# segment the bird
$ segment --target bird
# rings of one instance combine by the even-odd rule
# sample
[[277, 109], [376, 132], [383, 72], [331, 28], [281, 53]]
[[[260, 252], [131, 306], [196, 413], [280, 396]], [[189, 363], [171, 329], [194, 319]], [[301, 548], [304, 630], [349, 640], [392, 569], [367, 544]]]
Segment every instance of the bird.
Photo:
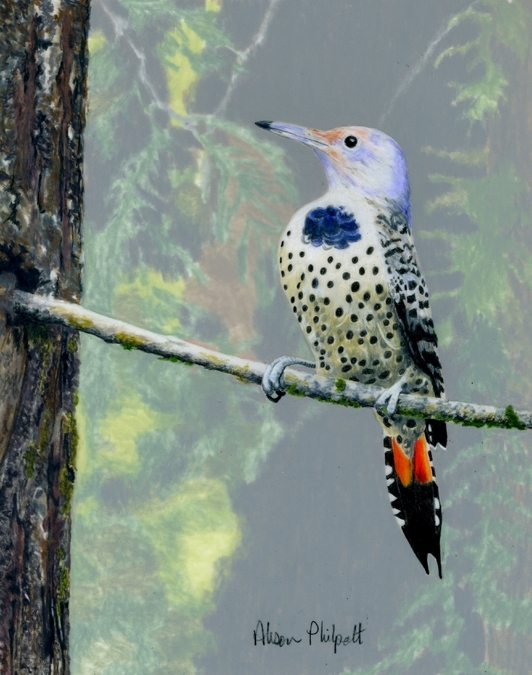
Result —
[[282, 374], [287, 365], [299, 364], [316, 368], [317, 374], [385, 388], [375, 405], [375, 412], [384, 434], [385, 479], [394, 516], [418, 560], [429, 575], [428, 554], [433, 555], [442, 579], [441, 546], [442, 510], [432, 455], [434, 449], [447, 447], [446, 424], [439, 420], [428, 420], [396, 414], [398, 398], [401, 393], [445, 398], [441, 363], [437, 351], [437, 338], [431, 313], [427, 285], [421, 270], [412, 234], [409, 178], [405, 157], [398, 143], [383, 131], [361, 126], [345, 126], [326, 131], [278, 122], [258, 121], [257, 126], [310, 147], [322, 163], [328, 182], [328, 189], [322, 196], [297, 210], [282, 234], [278, 250], [279, 270], [281, 284], [314, 356], [314, 361], [284, 356], [275, 359], [267, 368], [262, 383], [266, 395], [275, 402], [284, 394]]

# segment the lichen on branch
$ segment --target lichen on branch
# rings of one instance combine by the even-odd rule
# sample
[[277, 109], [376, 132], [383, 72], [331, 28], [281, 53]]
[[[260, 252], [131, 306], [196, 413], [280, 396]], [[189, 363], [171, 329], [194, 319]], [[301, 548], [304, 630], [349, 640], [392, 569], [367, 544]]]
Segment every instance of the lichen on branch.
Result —
[[[138, 349], [174, 362], [199, 365], [205, 368], [233, 375], [239, 380], [260, 385], [267, 364], [218, 352], [173, 336], [161, 335], [83, 308], [79, 305], [21, 291], [15, 291], [13, 295], [13, 307], [16, 312], [40, 322], [62, 324], [93, 335], [109, 343], [115, 343], [128, 350]], [[466, 426], [525, 430], [532, 428], [532, 412], [514, 410], [513, 406], [497, 407], [409, 395], [400, 395], [397, 412], [407, 416], [442, 420]], [[382, 392], [383, 388], [308, 374], [289, 368], [285, 372], [286, 391], [289, 395], [309, 397], [321, 401], [351, 407], [373, 407]]]

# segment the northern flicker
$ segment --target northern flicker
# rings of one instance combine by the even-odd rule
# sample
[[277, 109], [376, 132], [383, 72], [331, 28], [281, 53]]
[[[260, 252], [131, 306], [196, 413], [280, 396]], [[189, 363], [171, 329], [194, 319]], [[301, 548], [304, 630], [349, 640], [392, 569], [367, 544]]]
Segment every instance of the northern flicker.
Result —
[[[435, 557], [441, 578], [440, 540], [442, 513], [432, 460], [432, 450], [437, 446], [446, 447], [446, 426], [442, 421], [410, 418], [394, 414], [400, 393], [444, 397], [441, 365], [436, 350], [437, 340], [431, 315], [427, 287], [419, 266], [411, 230], [410, 190], [406, 162], [400, 147], [391, 137], [378, 130], [362, 127], [345, 127], [324, 131], [287, 124], [262, 121], [255, 124], [265, 129], [308, 145], [315, 151], [326, 172], [330, 188], [323, 196], [299, 209], [291, 219], [281, 238], [279, 249], [279, 263], [281, 283], [313, 353], [318, 374], [382, 387], [386, 389], [376, 405], [376, 414], [384, 432], [385, 472], [390, 502], [397, 522], [428, 575], [428, 553]], [[263, 382], [264, 391], [274, 401], [283, 394], [281, 381], [283, 368], [293, 363], [314, 364], [290, 357], [281, 357], [270, 364]]]

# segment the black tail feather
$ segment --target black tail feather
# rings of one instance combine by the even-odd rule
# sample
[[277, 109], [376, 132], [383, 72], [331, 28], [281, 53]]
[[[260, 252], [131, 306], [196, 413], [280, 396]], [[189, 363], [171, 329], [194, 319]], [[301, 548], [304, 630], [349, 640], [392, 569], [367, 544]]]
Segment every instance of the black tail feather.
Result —
[[[437, 561], [439, 577], [442, 578], [440, 541], [442, 516], [438, 487], [435, 478], [435, 473], [432, 467], [432, 455], [429, 449], [429, 456], [432, 472], [432, 480], [428, 482], [419, 482], [414, 479], [407, 485], [403, 485], [395, 469], [391, 437], [384, 436], [386, 475], [388, 488], [392, 508], [397, 521], [416, 556], [425, 570], [429, 575], [428, 554], [432, 555]], [[439, 438], [443, 440], [442, 429], [437, 429]]]

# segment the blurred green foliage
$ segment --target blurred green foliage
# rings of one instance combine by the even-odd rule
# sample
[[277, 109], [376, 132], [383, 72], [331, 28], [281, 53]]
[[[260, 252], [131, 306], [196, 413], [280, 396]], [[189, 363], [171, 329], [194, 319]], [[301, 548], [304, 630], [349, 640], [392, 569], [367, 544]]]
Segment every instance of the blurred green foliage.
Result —
[[[90, 37], [90, 138], [94, 174], [112, 164], [114, 177], [100, 192], [106, 217], [86, 224], [85, 305], [150, 329], [199, 341], [227, 352], [251, 355], [260, 341], [256, 320], [266, 315], [276, 292], [272, 272], [273, 252], [281, 229], [293, 210], [294, 186], [279, 146], [221, 119], [193, 113], [196, 87], [215, 72], [227, 81], [240, 67], [235, 48], [219, 21], [220, 0], [184, 9], [167, 0], [122, 0], [107, 8], [108, 22]], [[81, 397], [77, 412], [80, 429], [73, 551], [73, 673], [195, 674], [197, 658], [215, 645], [202, 620], [215, 606], [217, 593], [242, 543], [242, 526], [232, 506], [232, 489], [241, 482], [253, 480], [270, 450], [284, 433], [258, 392], [222, 376], [83, 338]], [[516, 159], [516, 141], [502, 130], [521, 126], [527, 111], [514, 103], [526, 69], [532, 31], [532, 11], [518, 2], [478, 0], [452, 19], [453, 25], [475, 29], [474, 38], [448, 47], [437, 59], [463, 59], [467, 81], [452, 83], [457, 113], [467, 124], [460, 148], [427, 149], [439, 168], [432, 180], [445, 188], [426, 205], [428, 214], [448, 214], [447, 227], [418, 232], [444, 251], [446, 275], [457, 279], [450, 290], [432, 294], [433, 303], [448, 302], [448, 318], [437, 326], [442, 350], [451, 350], [462, 398], [504, 404], [519, 395], [516, 408], [532, 406], [532, 358], [525, 353], [532, 327], [524, 308], [532, 298], [529, 180]], [[418, 595], [408, 598], [392, 632], [380, 646], [381, 661], [357, 675], [428, 673], [471, 675], [525, 672], [497, 652], [498, 639], [508, 630], [527, 643], [531, 632], [531, 587], [523, 584], [529, 559], [526, 543], [532, 516], [526, 437], [515, 431], [479, 431], [475, 444], [457, 449], [446, 470], [444, 511], [458, 509], [472, 514], [465, 524], [444, 523], [444, 581], [421, 585]], [[484, 656], [474, 659], [467, 644], [473, 617], [485, 640]], [[471, 599], [470, 612], [461, 611], [459, 599], [465, 592]], [[451, 225], [459, 217], [469, 225], [461, 229]]]
[[[232, 42], [218, 22], [221, 3], [211, 0], [184, 10], [167, 0], [122, 1], [104, 6], [107, 22], [90, 36], [90, 114], [87, 132], [89, 181], [100, 173], [112, 175], [99, 196], [104, 217], [87, 223], [85, 243], [85, 303], [89, 307], [147, 328], [192, 339], [227, 352], [251, 356], [261, 338], [255, 326], [256, 316], [270, 307], [277, 286], [271, 283], [273, 253], [296, 194], [279, 146], [257, 139], [250, 131], [194, 111], [195, 90], [200, 80], [222, 70], [227, 79], [239, 67]], [[203, 625], [203, 617], [214, 608], [217, 591], [242, 543], [242, 526], [232, 507], [231, 489], [243, 481], [253, 481], [264, 459], [284, 433], [259, 391], [219, 375], [84, 339], [78, 419], [81, 433], [74, 519], [72, 606], [72, 667], [74, 674], [196, 673], [195, 659], [214, 645]]]
[[[445, 252], [446, 267], [438, 272], [459, 277], [452, 290], [433, 293], [433, 301], [447, 301], [447, 319], [437, 327], [443, 349], [451, 351], [462, 399], [501, 405], [517, 395], [520, 407], [529, 408], [532, 402], [529, 391], [530, 363], [522, 354], [529, 348], [530, 326], [526, 300], [532, 289], [530, 183], [518, 164], [520, 136], [532, 103], [528, 98], [528, 109], [512, 104], [520, 95], [527, 72], [532, 30], [532, 10], [524, 4], [500, 0], [478, 0], [450, 21], [454, 25], [476, 26], [473, 40], [446, 48], [434, 62], [438, 67], [444, 57], [462, 58], [470, 77], [467, 81], [451, 83], [457, 94], [452, 103], [467, 123], [461, 149], [427, 149], [428, 153], [447, 165], [446, 173], [432, 176], [433, 182], [450, 187], [426, 204], [428, 214], [447, 213], [445, 229], [417, 232]], [[528, 672], [527, 650], [516, 646], [530, 644], [532, 629], [532, 605], [529, 576], [530, 550], [527, 545], [532, 524], [531, 475], [528, 434], [482, 430], [475, 445], [453, 448], [455, 453], [442, 477], [445, 485], [444, 511], [462, 511], [464, 524], [446, 522], [443, 532], [444, 582], [422, 586], [418, 595], [409, 598], [392, 634], [380, 646], [385, 658], [373, 667], [355, 671], [357, 675], [380, 675], [436, 672], [440, 675], [489, 675]], [[484, 643], [481, 656], [472, 641]], [[484, 145], [477, 144], [483, 134]]]

